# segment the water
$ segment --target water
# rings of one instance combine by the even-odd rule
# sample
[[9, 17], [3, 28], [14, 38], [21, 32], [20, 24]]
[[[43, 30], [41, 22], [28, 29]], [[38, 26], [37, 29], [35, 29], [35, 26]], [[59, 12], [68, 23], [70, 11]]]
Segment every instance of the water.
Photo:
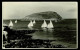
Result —
[[[62, 23], [61, 24], [60, 23], [58, 24], [58, 23], [56, 23], [53, 21], [54, 29], [43, 29], [43, 28], [41, 28], [41, 25], [42, 25], [43, 21], [36, 21], [36, 24], [33, 26], [33, 29], [40, 29], [44, 31], [36, 31], [36, 32], [32, 33], [32, 39], [42, 39], [45, 40], [46, 39], [46, 40], [56, 40], [56, 42], [55, 43], [61, 43], [62, 44], [70, 45], [69, 47], [75, 47], [76, 46], [76, 30], [75, 27], [76, 27], [76, 23], [71, 23], [71, 24], [70, 23], [68, 24], [66, 23], [66, 24], [62, 24]], [[15, 23], [15, 20], [12, 20], [14, 26], [13, 26], [13, 29], [30, 29], [27, 26], [29, 24], [30, 21], [21, 21], [19, 20], [17, 21], [17, 23]], [[3, 21], [3, 25], [5, 23], [6, 24], [9, 25], [9, 22], [11, 22], [9, 20], [5, 20]], [[49, 21], [47, 21], [47, 24], [49, 23]], [[71, 28], [69, 27], [71, 25]], [[68, 26], [68, 29], [67, 26]], [[60, 26], [62, 26], [60, 27]], [[74, 26], [72, 27], [72, 26]], [[69, 43], [67, 44], [67, 43]], [[70, 22], [70, 21], [69, 21]], [[74, 30], [74, 31], [73, 31]], [[52, 42], [53, 43], [53, 42]], [[70, 44], [71, 44], [71, 45]], [[75, 45], [74, 44], [75, 44]], [[73, 46], [74, 45], [74, 46]]]

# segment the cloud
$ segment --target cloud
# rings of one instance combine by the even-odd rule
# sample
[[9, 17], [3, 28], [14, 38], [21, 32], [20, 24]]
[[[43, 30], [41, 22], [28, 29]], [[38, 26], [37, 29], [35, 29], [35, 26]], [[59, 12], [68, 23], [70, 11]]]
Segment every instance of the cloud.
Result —
[[[70, 18], [72, 16], [73, 19], [75, 15], [75, 18], [77, 18], [76, 12], [77, 12], [77, 2], [2, 2], [2, 15], [3, 15], [3, 19], [9, 19], [9, 18], [22, 18], [33, 13], [37, 13], [37, 12], [44, 12], [44, 11], [54, 11], [57, 12], [59, 15], [61, 15], [63, 18]], [[70, 13], [70, 12], [74, 12], [74, 13]], [[75, 14], [74, 14], [75, 13]]]
[[74, 12], [78, 10], [76, 9], [70, 9], [66, 11], [70, 12]]

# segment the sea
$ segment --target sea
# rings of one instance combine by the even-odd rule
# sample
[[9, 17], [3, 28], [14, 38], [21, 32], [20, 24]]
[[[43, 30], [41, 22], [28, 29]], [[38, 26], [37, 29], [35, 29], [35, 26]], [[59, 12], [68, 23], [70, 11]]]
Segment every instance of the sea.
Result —
[[[36, 21], [36, 22], [33, 27], [32, 29], [35, 30], [44, 30], [42, 31], [37, 31], [31, 34], [33, 39], [41, 39], [46, 40], [44, 39], [49, 40], [56, 40], [53, 42], [52, 43], [65, 45], [66, 46], [69, 48], [76, 48], [77, 44], [77, 33], [76, 24], [76, 20], [71, 20], [71, 18], [68, 22], [68, 20], [64, 20], [59, 22], [52, 21], [54, 28], [52, 29], [46, 29], [48, 28], [45, 29], [41, 28], [42, 23], [43, 25], [43, 20], [41, 21]], [[13, 29], [16, 30], [20, 30], [18, 29], [23, 30], [31, 30], [28, 28], [28, 24], [31, 22], [29, 21], [27, 21], [17, 20], [17, 23], [15, 23], [15, 20], [12, 20], [13, 24]], [[3, 24], [9, 25], [10, 21], [11, 20], [3, 20]], [[47, 25], [49, 22], [50, 21], [46, 21]]]

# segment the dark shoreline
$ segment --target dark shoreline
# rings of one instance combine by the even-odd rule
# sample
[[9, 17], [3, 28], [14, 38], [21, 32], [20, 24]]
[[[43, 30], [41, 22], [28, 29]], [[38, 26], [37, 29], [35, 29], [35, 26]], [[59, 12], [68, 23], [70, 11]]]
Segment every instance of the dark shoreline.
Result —
[[[76, 43], [76, 39], [77, 37], [76, 36], [77, 34], [76, 32], [77, 32], [77, 28], [76, 28], [76, 19], [64, 19], [62, 21], [56, 22], [53, 21], [54, 29], [53, 32], [52, 32], [53, 34], [52, 35], [54, 35], [54, 37], [64, 38], [63, 39], [58, 39], [58, 41], [64, 42], [64, 43], [67, 42], [68, 43], [70, 42], [71, 44], [75, 44], [75, 45], [70, 45], [70, 46], [68, 46], [70, 48], [70, 47], [75, 47], [76, 44], [78, 44]], [[29, 38], [28, 36], [32, 37], [32, 35], [28, 35], [29, 34], [37, 33], [38, 34], [39, 33], [39, 35], [36, 36], [41, 36], [46, 34], [44, 34], [42, 29], [40, 29], [41, 24], [43, 23], [43, 21], [36, 21], [37, 22], [37, 24], [36, 23], [34, 27], [35, 29], [34, 29], [30, 31], [28, 30], [28, 31], [25, 30], [27, 29], [27, 24], [30, 22], [27, 22], [27, 21], [21, 21], [19, 20], [17, 24], [14, 23], [15, 19], [14, 19], [13, 24], [14, 24], [14, 29], [11, 30], [12, 32], [10, 33], [11, 36], [10, 37], [11, 40], [15, 41], [15, 40], [25, 39], [27, 41], [27, 38]], [[25, 48], [22, 46], [22, 47], [20, 47], [20, 45], [18, 47], [17, 46], [15, 46], [16, 41], [15, 43], [13, 43], [13, 44], [11, 43], [9, 45], [6, 45], [6, 48], [11, 48], [11, 46], [10, 46], [12, 44], [12, 46], [14, 45], [14, 47], [12, 47], [12, 48], [17, 47], [17, 48]], [[2, 22], [8, 25], [9, 24], [9, 21], [5, 20]], [[61, 46], [64, 46], [63, 49], [64, 47], [67, 47], [67, 46], [63, 45], [63, 43], [58, 44], [58, 45], [61, 45], [58, 48], [60, 47], [61, 48]], [[18, 44], [22, 44], [23, 42], [26, 43], [22, 45], [25, 45], [27, 42], [24, 42], [24, 40], [23, 40], [23, 42], [21, 41], [21, 43]], [[55, 45], [54, 44], [50, 44], [54, 46], [57, 46], [57, 44]], [[33, 40], [36, 41], [37, 39], [35, 40], [31, 38], [29, 40], [32, 39]], [[57, 42], [55, 39], [53, 42]], [[48, 33], [51, 33], [51, 32], [46, 32], [48, 34]], [[39, 30], [35, 30], [35, 29], [39, 29]], [[53, 48], [57, 48], [57, 47], [53, 47]], [[49, 23], [49, 21], [46, 22]], [[41, 41], [44, 41], [41, 39]], [[18, 45], [17, 43], [16, 45]], [[68, 45], [68, 44], [65, 44]], [[38, 41], [40, 41], [38, 40]], [[29, 45], [31, 45], [29, 44]], [[27, 45], [25, 47], [26, 47]], [[17, 30], [16, 29], [17, 29]], [[45, 31], [44, 31], [45, 32]], [[42, 33], [42, 34], [41, 33]], [[51, 35], [50, 35], [51, 36]], [[42, 38], [43, 38], [43, 37]], [[59, 43], [59, 42], [58, 42]], [[42, 46], [42, 45], [41, 45]], [[50, 45], [49, 45], [50, 46]], [[27, 47], [28, 48], [28, 47]], [[35, 47], [34, 47], [35, 48]]]
[[[43, 46], [43, 48], [65, 48], [66, 47], [60, 44], [57, 45], [52, 45], [52, 44], [50, 44], [52, 41], [55, 41], [55, 40], [41, 40], [41, 39], [32, 39], [31, 37], [32, 37], [31, 35], [27, 35], [28, 34], [35, 32], [35, 30], [32, 30], [32, 31], [31, 30], [28, 30], [26, 31], [27, 33], [22, 33], [25, 32], [25, 31], [22, 30], [21, 32], [20, 30], [16, 30], [16, 31], [12, 30], [12, 33], [9, 35], [10, 36], [8, 40], [10, 40], [10, 43], [9, 44], [5, 45], [5, 48], [15, 48], [15, 47], [18, 47], [18, 48], [39, 48]], [[20, 40], [19, 42], [18, 41], [17, 42], [15, 40]], [[14, 42], [11, 42], [12, 39]], [[5, 42], [5, 40], [3, 39], [4, 41], [3, 42]], [[21, 39], [24, 39], [24, 40], [21, 40]], [[16, 42], [17, 44], [15, 44]], [[8, 31], [9, 32], [9, 31]], [[26, 34], [26, 35], [25, 35]], [[17, 42], [18, 42], [18, 43]], [[25, 43], [25, 44], [24, 44]]]

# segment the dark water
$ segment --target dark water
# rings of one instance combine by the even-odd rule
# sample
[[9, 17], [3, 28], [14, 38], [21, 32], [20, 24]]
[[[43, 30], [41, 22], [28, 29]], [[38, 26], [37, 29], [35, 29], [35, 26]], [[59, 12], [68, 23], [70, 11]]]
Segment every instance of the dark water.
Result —
[[[33, 28], [34, 29], [40, 29], [44, 31], [37, 31], [31, 34], [33, 39], [42, 39], [46, 40], [44, 39], [51, 40], [56, 40], [57, 42], [57, 43], [62, 42], [63, 45], [65, 42], [66, 45], [70, 45], [71, 44], [70, 48], [71, 46], [74, 47], [76, 46], [76, 31], [75, 26], [76, 28], [76, 23], [74, 23], [74, 22], [70, 24], [69, 22], [69, 24], [65, 23], [67, 24], [63, 23], [64, 24], [61, 23], [57, 24], [59, 23], [55, 23], [53, 20], [54, 29], [42, 29], [41, 26], [43, 22], [44, 21], [36, 21], [36, 23]], [[22, 21], [18, 20], [18, 23], [14, 23], [14, 20], [12, 21], [14, 26], [13, 25], [13, 29], [29, 29], [27, 26], [30, 21]], [[4, 19], [3, 24], [5, 24], [9, 25], [10, 20], [9, 22], [9, 20], [5, 20]], [[72, 46], [72, 44], [75, 44], [75, 46]], [[49, 21], [46, 22], [49, 23]], [[71, 26], [70, 27], [70, 25], [71, 25]], [[58, 42], [58, 41], [59, 41], [60, 42]], [[68, 43], [69, 44], [67, 44], [67, 43]]]

